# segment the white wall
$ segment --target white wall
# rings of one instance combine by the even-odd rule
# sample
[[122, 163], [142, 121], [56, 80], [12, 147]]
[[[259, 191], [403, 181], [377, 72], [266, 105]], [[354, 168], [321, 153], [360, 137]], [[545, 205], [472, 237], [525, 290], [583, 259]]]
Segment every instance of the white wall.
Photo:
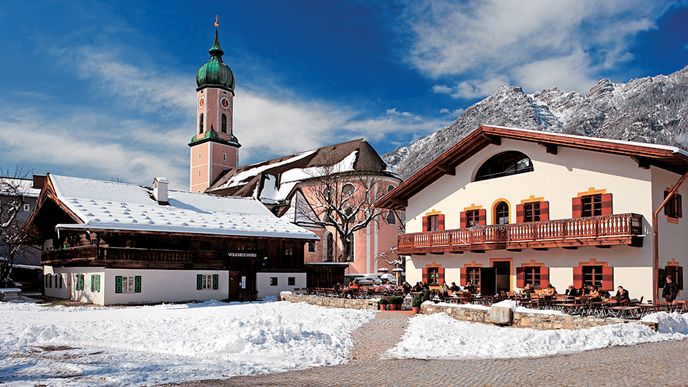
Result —
[[[268, 272], [258, 272], [256, 275], [257, 297], [262, 298], [272, 296], [278, 297], [281, 291], [292, 291], [299, 288], [306, 288], [306, 273], [299, 272], [289, 273], [280, 272], [276, 273]], [[270, 286], [270, 278], [275, 276], [278, 280], [278, 286]], [[288, 278], [292, 276], [295, 280], [295, 285], [292, 286], [288, 285]]]
[[[43, 266], [43, 276], [44, 294], [49, 297], [65, 299], [69, 299], [68, 279], [67, 275], [61, 272], [61, 268], [55, 268], [59, 271], [57, 271], [51, 266]], [[46, 277], [48, 274], [53, 275], [60, 275], [63, 277], [62, 280], [63, 288], [55, 287], [53, 279], [52, 286], [50, 287], [45, 286], [46, 281]]]
[[[105, 275], [103, 267], [58, 267], [44, 266], [44, 278], [46, 274], [61, 275], [63, 278], [63, 288], [45, 288], [45, 292], [46, 296], [58, 298], [67, 299], [74, 301], [99, 305], [104, 305], [104, 287]], [[74, 274], [84, 274], [84, 290], [76, 290]], [[91, 291], [91, 275], [100, 275], [100, 291]]]
[[[163, 270], [141, 269], [105, 269], [105, 278], [101, 280], [101, 287], [104, 291], [106, 305], [121, 304], [139, 304], [168, 302], [201, 301], [216, 299], [223, 300], [228, 298], [228, 286], [229, 280], [227, 271], [207, 270]], [[115, 276], [141, 276], [141, 293], [115, 293]], [[196, 290], [196, 274], [210, 275], [215, 274], [219, 275], [219, 285], [217, 290], [210, 289]]]

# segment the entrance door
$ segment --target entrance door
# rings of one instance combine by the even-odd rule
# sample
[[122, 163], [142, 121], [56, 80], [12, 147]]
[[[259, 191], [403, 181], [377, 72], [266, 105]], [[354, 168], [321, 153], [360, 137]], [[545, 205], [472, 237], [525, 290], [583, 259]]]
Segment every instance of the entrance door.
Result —
[[510, 288], [511, 276], [510, 277], [511, 269], [511, 263], [507, 261], [496, 261], [492, 263], [495, 270], [495, 288], [497, 292], [509, 292]]
[[484, 267], [480, 269], [480, 294], [484, 296], [493, 296], [495, 293], [495, 267]]
[[237, 271], [229, 271], [229, 292], [228, 296], [229, 300], [235, 301], [240, 300], [240, 296], [241, 288], [240, 289], [241, 281], [241, 272]]

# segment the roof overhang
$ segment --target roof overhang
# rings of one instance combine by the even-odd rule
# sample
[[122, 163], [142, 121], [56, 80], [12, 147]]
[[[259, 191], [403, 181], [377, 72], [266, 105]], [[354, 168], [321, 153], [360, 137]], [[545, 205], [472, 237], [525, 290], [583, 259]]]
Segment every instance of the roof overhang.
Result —
[[391, 191], [386, 194], [375, 203], [376, 207], [395, 209], [402, 209], [406, 207], [408, 199], [441, 177], [446, 174], [454, 174], [456, 167], [490, 144], [501, 145], [501, 139], [510, 139], [537, 143], [543, 146], [548, 153], [556, 154], [559, 146], [563, 147], [607, 153], [631, 157], [642, 168], [648, 168], [654, 166], [679, 174], [685, 173], [688, 169], [688, 152], [679, 148], [650, 144], [545, 132], [533, 130], [482, 125], [450, 148]]

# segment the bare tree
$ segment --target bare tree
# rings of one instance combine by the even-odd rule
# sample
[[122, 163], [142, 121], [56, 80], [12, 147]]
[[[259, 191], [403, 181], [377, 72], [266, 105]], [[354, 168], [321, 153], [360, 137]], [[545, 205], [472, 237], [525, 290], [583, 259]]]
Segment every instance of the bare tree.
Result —
[[24, 183], [29, 173], [18, 167], [13, 172], [0, 170], [0, 184], [0, 287], [13, 286], [13, 282], [10, 278], [15, 257], [25, 248], [37, 248], [29, 243], [33, 240], [33, 233], [19, 221], [18, 216], [26, 203], [26, 199], [28, 192], [31, 187]]
[[372, 222], [377, 222], [379, 217], [385, 212], [372, 206], [386, 191], [382, 189], [383, 185], [380, 177], [369, 173], [345, 170], [340, 170], [340, 166], [336, 163], [328, 163], [324, 166], [309, 168], [306, 172], [310, 177], [306, 182], [304, 190], [314, 211], [302, 211], [299, 215], [318, 225], [334, 229], [338, 236], [343, 248], [339, 261], [349, 261], [353, 259], [353, 238], [355, 232], [365, 228]]

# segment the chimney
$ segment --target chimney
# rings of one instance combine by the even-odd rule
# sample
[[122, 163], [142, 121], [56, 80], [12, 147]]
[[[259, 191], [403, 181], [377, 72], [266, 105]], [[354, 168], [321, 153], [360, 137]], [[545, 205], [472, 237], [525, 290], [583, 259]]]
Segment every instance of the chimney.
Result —
[[32, 188], [37, 189], [43, 189], [44, 186], [47, 180], [47, 176], [45, 175], [33, 175], [33, 183]]
[[153, 198], [159, 203], [157, 204], [165, 205], [169, 204], [168, 199], [168, 179], [164, 177], [155, 177], [153, 181]]

